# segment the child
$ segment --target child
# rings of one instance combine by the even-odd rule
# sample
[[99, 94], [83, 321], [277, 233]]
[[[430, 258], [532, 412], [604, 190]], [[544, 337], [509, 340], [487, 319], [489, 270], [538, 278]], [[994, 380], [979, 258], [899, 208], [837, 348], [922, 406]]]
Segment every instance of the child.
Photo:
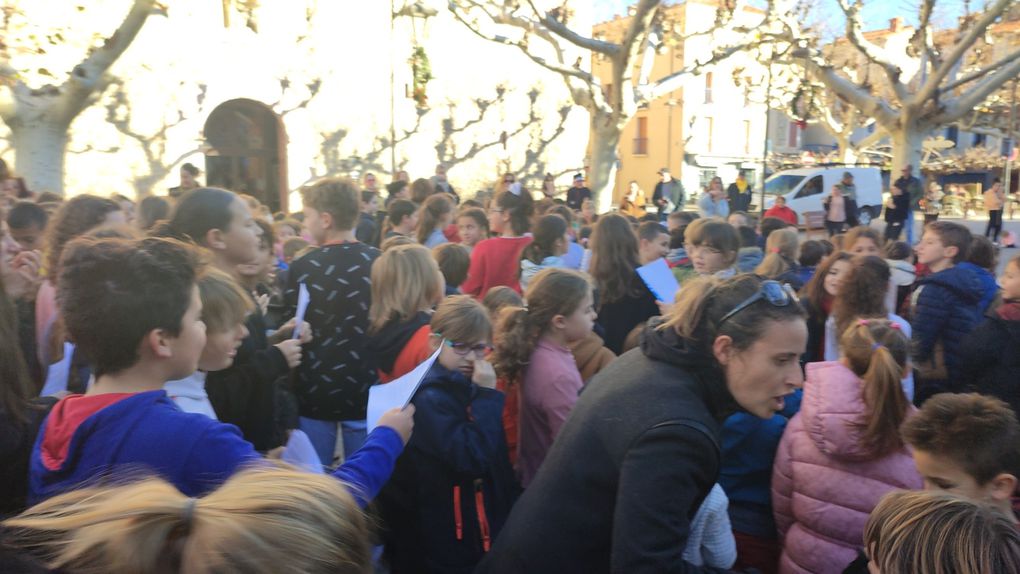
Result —
[[949, 389], [949, 381], [959, 380], [960, 344], [963, 338], [978, 325], [982, 316], [980, 305], [983, 291], [980, 280], [972, 270], [956, 265], [966, 259], [971, 242], [971, 232], [962, 225], [945, 221], [936, 221], [925, 229], [921, 242], [916, 248], [918, 263], [927, 266], [933, 273], [919, 280], [913, 296], [913, 321], [915, 345], [915, 359], [920, 375], [916, 398], [918, 405], [933, 394]]
[[878, 232], [873, 228], [861, 226], [850, 228], [843, 239], [842, 250], [854, 255], [882, 256], [881, 246], [885, 244]]
[[740, 273], [753, 272], [756, 267], [761, 264], [764, 258], [764, 253], [761, 247], [758, 246], [758, 237], [753, 228], [747, 227], [738, 227], [737, 231], [740, 238], [740, 246], [737, 257], [737, 268]]
[[356, 231], [355, 235], [358, 241], [368, 245], [374, 246], [378, 246], [377, 235], [376, 214], [378, 211], [378, 201], [379, 195], [376, 191], [362, 190], [360, 193], [360, 217], [356, 227]]
[[418, 207], [412, 202], [406, 199], [396, 199], [390, 204], [387, 217], [386, 231], [383, 238], [386, 239], [396, 236], [411, 236], [414, 232], [418, 224]]
[[961, 358], [960, 375], [963, 389], [996, 397], [1008, 403], [1015, 412], [1020, 412], [1020, 386], [1016, 380], [1020, 370], [1020, 355], [1017, 351], [1020, 346], [1020, 255], [1007, 263], [1000, 281], [1002, 288], [1002, 303], [976, 328], [964, 338], [961, 347]]
[[293, 237], [284, 241], [283, 246], [282, 255], [284, 263], [288, 266], [288, 270], [293, 261], [298, 258], [298, 253], [311, 245], [308, 241], [300, 237]]
[[499, 316], [500, 311], [506, 307], [524, 307], [524, 302], [520, 294], [508, 287], [502, 286], [491, 288], [482, 301], [483, 304], [489, 312], [491, 321], [495, 323]]
[[380, 253], [377, 249], [357, 240], [355, 229], [359, 215], [359, 193], [352, 181], [344, 179], [324, 179], [303, 190], [305, 227], [319, 248], [292, 262], [283, 301], [288, 314], [296, 311], [301, 283], [306, 286], [310, 297], [305, 317], [309, 327], [301, 332], [313, 337], [306, 347], [308, 361], [302, 361], [293, 381], [298, 404], [300, 427], [310, 439], [324, 465], [332, 465], [339, 435], [344, 453], [353, 453], [364, 442], [368, 387], [376, 381], [374, 366], [366, 357], [366, 336], [369, 306], [371, 302], [370, 269]]
[[896, 488], [919, 489], [923, 483], [899, 434], [900, 424], [914, 411], [899, 384], [909, 365], [909, 339], [893, 324], [882, 318], [855, 321], [842, 335], [840, 361], [808, 364], [801, 412], [792, 418], [780, 443], [773, 470], [772, 499], [777, 526], [784, 545], [779, 572], [839, 572], [855, 559], [867, 516], [883, 495]]
[[[527, 488], [571, 410], [584, 383], [569, 348], [570, 344], [583, 340], [592, 330], [596, 316], [593, 305], [592, 289], [586, 277], [577, 272], [561, 269], [548, 269], [538, 274], [527, 296], [527, 308], [508, 309], [501, 312], [494, 364], [500, 376], [510, 382], [520, 381], [520, 428], [518, 448], [517, 471], [523, 487]], [[516, 392], [512, 384], [509, 392]]]
[[518, 194], [508, 191], [497, 196], [489, 210], [489, 228], [495, 236], [478, 243], [472, 253], [472, 260], [467, 280], [462, 286], [462, 291], [480, 300], [493, 286], [505, 285], [520, 293], [519, 270], [520, 254], [533, 238], [525, 235], [530, 228], [530, 223], [533, 207], [531, 195], [524, 193]]
[[761, 264], [755, 268], [754, 273], [762, 277], [776, 280], [782, 283], [786, 283], [798, 291], [802, 288], [803, 284], [800, 280], [799, 267], [796, 261], [799, 245], [799, 239], [796, 230], [792, 228], [787, 228], [771, 233], [766, 242], [766, 254]]
[[[851, 259], [849, 268], [842, 279], [839, 293], [835, 300], [830, 314], [825, 324], [824, 361], [836, 361], [840, 355], [839, 340], [838, 333], [845, 332], [855, 320], [862, 318], [889, 319], [906, 337], [911, 338], [911, 326], [906, 320], [891, 312], [884, 303], [890, 279], [889, 267], [882, 258], [871, 256], [859, 256]], [[912, 369], [905, 374], [903, 381], [903, 389], [909, 400], [914, 398], [914, 381]]]
[[[1020, 472], [1020, 424], [1015, 413], [1001, 400], [977, 394], [953, 394], [945, 393], [934, 396], [923, 405], [918, 413], [904, 424], [901, 431], [904, 440], [913, 450], [914, 461], [927, 489], [948, 491], [978, 502], [987, 503], [1012, 516], [1016, 508], [1011, 501], [1016, 494]], [[1020, 516], [1016, 516], [1015, 521], [1020, 523]]]
[[48, 220], [48, 216], [42, 208], [34, 203], [26, 201], [19, 201], [8, 210], [6, 218], [7, 227], [13, 240], [17, 242], [22, 250], [27, 251], [39, 250], [42, 246], [42, 236]]
[[668, 215], [666, 220], [669, 233], [672, 234], [675, 230], [688, 225], [698, 218], [698, 214], [693, 212], [675, 211]]
[[997, 249], [987, 237], [974, 235], [973, 234], [968, 254], [967, 259], [958, 265], [972, 270], [978, 277], [981, 283], [982, 296], [978, 305], [984, 314], [992, 304], [999, 292], [999, 287], [996, 281], [995, 274], [997, 263]]
[[870, 560], [867, 571], [880, 574], [946, 573], [961, 573], [994, 572], [998, 574], [1020, 574], [1020, 532], [1007, 515], [980, 503], [947, 493], [898, 491], [886, 495], [876, 507], [865, 526], [864, 541]]
[[670, 237], [666, 227], [656, 221], [648, 221], [640, 224], [637, 231], [639, 248], [639, 261], [641, 265], [645, 265], [665, 257], [669, 252], [669, 243]]
[[765, 211], [764, 217], [772, 217], [783, 220], [783, 221], [792, 226], [798, 226], [798, 218], [797, 213], [786, 205], [786, 198], [783, 196], [776, 196], [774, 206]]
[[125, 485], [100, 486], [72, 491], [50, 499], [3, 524], [29, 547], [42, 544], [58, 571], [151, 572], [183, 572], [296, 571], [319, 574], [339, 572], [347, 574], [362, 573], [371, 568], [371, 551], [367, 521], [344, 486], [332, 477], [302, 472], [282, 466], [243, 470], [202, 498], [189, 497], [162, 478], [153, 477]]
[[451, 223], [453, 211], [453, 204], [445, 194], [436, 194], [428, 197], [422, 205], [420, 218], [416, 232], [416, 238], [418, 242], [430, 249], [448, 241], [442, 231]]
[[371, 364], [377, 368], [378, 378], [384, 383], [406, 374], [432, 354], [429, 338], [432, 334], [429, 326], [432, 310], [444, 296], [445, 288], [443, 275], [429, 250], [419, 245], [402, 245], [388, 250], [376, 261], [371, 270], [371, 306], [368, 313], [367, 349]]
[[501, 421], [505, 395], [495, 389], [496, 375], [486, 356], [490, 349], [492, 330], [486, 309], [470, 296], [452, 296], [442, 301], [431, 320], [432, 333], [428, 340], [432, 349], [443, 348], [411, 401], [417, 409], [416, 430], [379, 500], [385, 527], [386, 554], [391, 572], [471, 572], [498, 536], [518, 491], [511, 470]]
[[558, 215], [545, 215], [540, 218], [535, 227], [532, 242], [521, 252], [520, 269], [520, 281], [521, 289], [526, 292], [529, 284], [538, 273], [545, 269], [565, 267], [563, 260], [563, 256], [567, 251], [570, 242], [567, 232], [567, 222]]
[[[94, 368], [95, 381], [85, 395], [67, 395], [54, 406], [36, 440], [30, 467], [30, 500], [39, 501], [109, 475], [145, 468], [164, 477], [187, 496], [199, 496], [219, 486], [243, 466], [261, 460], [252, 444], [243, 440], [235, 427], [198, 414], [184, 413], [167, 397], [162, 384], [194, 373], [206, 341], [206, 331], [201, 319], [201, 302], [195, 282], [198, 256], [191, 248], [173, 240], [147, 239], [139, 241], [82, 239], [72, 244], [64, 258], [59, 283], [63, 317], [69, 336]], [[388, 477], [411, 428], [413, 411], [389, 411], [364, 447], [335, 472], [336, 477], [346, 482], [362, 506], [374, 496]]]
[[591, 240], [592, 252], [590, 274], [594, 281], [598, 299], [598, 322], [601, 327], [606, 346], [617, 355], [621, 354], [626, 340], [631, 331], [660, 312], [654, 296], [636, 272], [639, 262], [637, 238], [624, 217], [617, 214], [607, 214], [599, 219]]
[[908, 244], [902, 241], [887, 243], [884, 254], [886, 263], [890, 266], [892, 287], [887, 295], [886, 306], [889, 311], [899, 314], [909, 296], [916, 278], [916, 273], [913, 261], [913, 251]]
[[488, 238], [489, 232], [488, 221], [484, 210], [476, 207], [470, 207], [460, 211], [456, 219], [458, 233], [461, 239], [461, 244], [467, 251], [470, 256], [475, 245], [481, 241]]
[[576, 219], [573, 211], [565, 205], [557, 205], [549, 210], [549, 214], [553, 214], [560, 215], [567, 223], [570, 241], [566, 252], [563, 257], [564, 267], [577, 270], [581, 268], [582, 261], [584, 257], [585, 249], [579, 242], [579, 236]]
[[198, 369], [187, 378], [165, 382], [163, 387], [169, 397], [185, 412], [198, 413], [216, 419], [216, 414], [205, 390], [206, 373], [227, 368], [232, 364], [238, 348], [248, 333], [243, 321], [254, 306], [250, 298], [230, 275], [211, 267], [203, 272], [196, 280], [202, 305], [201, 319], [206, 327], [206, 342], [198, 361]]
[[[271, 337], [267, 336], [268, 327], [262, 310], [256, 306], [246, 319], [247, 334], [231, 367], [208, 375], [206, 382], [206, 391], [218, 417], [223, 422], [237, 425], [245, 438], [260, 451], [267, 451], [284, 443], [285, 437], [276, 424], [276, 380], [286, 375], [301, 362], [302, 343], [310, 340], [310, 333], [306, 333], [302, 340], [291, 339], [294, 323], [290, 320]], [[157, 227], [155, 234], [194, 242], [210, 251], [215, 266], [241, 282], [239, 267], [255, 261], [259, 256], [261, 228], [257, 225], [245, 200], [232, 192], [214, 188], [199, 188], [189, 192], [179, 199], [169, 220]]]
[[149, 196], [142, 199], [139, 203], [135, 224], [142, 232], [148, 232], [160, 221], [164, 219], [169, 215], [171, 207], [169, 202], [165, 197], [155, 196]]
[[731, 225], [716, 219], [699, 219], [687, 227], [684, 238], [685, 247], [692, 261], [691, 272], [678, 271], [675, 267], [674, 272], [682, 288], [685, 282], [697, 276], [712, 275], [723, 279], [731, 277], [736, 274], [735, 264], [741, 241], [736, 231]]
[[461, 244], [453, 243], [444, 243], [432, 249], [432, 253], [445, 280], [445, 287], [444, 294], [447, 296], [460, 294], [459, 287], [466, 278], [470, 264], [470, 256], [467, 249]]
[[805, 300], [808, 313], [808, 344], [801, 363], [814, 362], [824, 360], [825, 346], [825, 326], [841, 288], [842, 282], [851, 265], [851, 256], [838, 250], [824, 260], [813, 277], [804, 288], [801, 297]]
[[816, 268], [823, 258], [827, 255], [825, 247], [822, 242], [815, 240], [808, 240], [800, 245], [800, 253], [798, 257], [799, 269], [798, 277], [802, 285], [806, 285], [814, 275]]

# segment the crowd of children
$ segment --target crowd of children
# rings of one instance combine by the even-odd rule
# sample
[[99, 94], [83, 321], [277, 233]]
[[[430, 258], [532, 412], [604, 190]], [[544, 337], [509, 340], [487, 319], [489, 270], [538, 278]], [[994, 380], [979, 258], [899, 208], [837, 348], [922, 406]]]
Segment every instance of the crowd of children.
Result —
[[[851, 196], [826, 206], [830, 239], [802, 241], [793, 215], [775, 207], [760, 221], [743, 211], [655, 214], [629, 208], [596, 215], [591, 200], [576, 193], [571, 207], [546, 188], [539, 202], [511, 174], [485, 203], [454, 194], [442, 165], [433, 179], [394, 180], [383, 199], [373, 184], [328, 177], [304, 188], [302, 213], [274, 216], [254, 198], [196, 184], [170, 198], [76, 197], [53, 206], [20, 199], [4, 213], [0, 278], [0, 519], [0, 570], [7, 572], [277, 572], [668, 572], [853, 573], [973, 572], [1020, 573], [1020, 384], [1020, 257], [1010, 260], [996, 282], [996, 247], [955, 222], [932, 221], [915, 247], [855, 224]], [[370, 390], [405, 376], [436, 355], [405, 407], [367, 421]], [[675, 297], [654, 292], [638, 269], [654, 263], [677, 282]]]

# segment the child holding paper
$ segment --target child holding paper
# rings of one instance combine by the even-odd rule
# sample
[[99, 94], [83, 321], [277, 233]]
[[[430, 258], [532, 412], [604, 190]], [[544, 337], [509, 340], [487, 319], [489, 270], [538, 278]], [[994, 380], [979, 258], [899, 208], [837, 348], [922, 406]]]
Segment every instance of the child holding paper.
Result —
[[504, 309], [499, 316], [494, 363], [501, 377], [511, 383], [507, 392], [520, 392], [520, 418], [517, 466], [518, 475], [524, 488], [530, 483], [577, 400], [583, 381], [569, 346], [583, 339], [591, 333], [596, 317], [591, 286], [586, 277], [578, 272], [562, 269], [549, 269], [537, 274], [528, 292], [527, 308], [517, 307]]
[[378, 501], [385, 525], [384, 538], [390, 571], [395, 574], [424, 572], [471, 573], [499, 533], [518, 491], [510, 466], [501, 417], [505, 395], [495, 389], [496, 375], [486, 357], [491, 347], [492, 328], [486, 308], [470, 296], [458, 295], [445, 298], [431, 318], [432, 332], [429, 339], [433, 350], [443, 347], [411, 402], [416, 406], [415, 432]]
[[345, 455], [354, 452], [365, 441], [368, 388], [377, 381], [374, 364], [366, 357], [366, 342], [371, 301], [371, 268], [380, 254], [379, 250], [356, 239], [356, 228], [360, 211], [360, 198], [355, 183], [344, 179], [325, 179], [304, 190], [304, 223], [319, 248], [292, 262], [284, 298], [288, 314], [297, 310], [301, 283], [306, 286], [310, 298], [303, 318], [311, 327], [312, 341], [305, 346], [307, 358], [297, 371], [293, 386], [298, 400], [301, 428], [309, 437], [324, 465], [333, 465], [337, 443], [341, 441]]

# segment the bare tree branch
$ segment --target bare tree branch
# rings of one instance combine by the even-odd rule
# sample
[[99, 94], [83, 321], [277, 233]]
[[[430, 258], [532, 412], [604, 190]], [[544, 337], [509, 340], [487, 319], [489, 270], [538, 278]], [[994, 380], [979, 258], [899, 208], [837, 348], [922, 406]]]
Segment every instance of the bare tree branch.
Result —
[[938, 93], [943, 94], [951, 93], [955, 89], [970, 82], [981, 78], [991, 72], [1015, 60], [1020, 57], [1020, 48], [1004, 57], [1000, 60], [964, 76], [943, 87], [939, 88]]
[[950, 73], [963, 59], [966, 53], [979, 38], [984, 35], [987, 29], [1016, 0], [996, 0], [995, 4], [986, 10], [982, 15], [966, 32], [962, 38], [958, 39], [951, 50], [944, 56], [942, 60], [915, 95], [915, 101], [923, 102], [933, 98], [937, 94], [940, 85], [947, 78]]
[[846, 37], [858, 51], [865, 56], [867, 60], [883, 69], [888, 77], [890, 84], [901, 98], [905, 96], [906, 92], [900, 80], [903, 71], [888, 57], [885, 51], [864, 37], [861, 19], [859, 12], [862, 5], [860, 0], [853, 0], [852, 5], [850, 0], [839, 0], [839, 4], [846, 17]]
[[955, 122], [986, 100], [988, 96], [1014, 78], [1020, 73], [1020, 57], [1014, 57], [1014, 59], [994, 73], [986, 78], [970, 89], [962, 96], [946, 106], [942, 112], [932, 120], [937, 125], [943, 125]]
[[583, 36], [568, 27], [549, 12], [541, 13], [532, 0], [528, 0], [528, 3], [542, 24], [549, 30], [574, 45], [587, 50], [607, 55], [613, 55], [619, 52], [620, 46], [615, 44]]

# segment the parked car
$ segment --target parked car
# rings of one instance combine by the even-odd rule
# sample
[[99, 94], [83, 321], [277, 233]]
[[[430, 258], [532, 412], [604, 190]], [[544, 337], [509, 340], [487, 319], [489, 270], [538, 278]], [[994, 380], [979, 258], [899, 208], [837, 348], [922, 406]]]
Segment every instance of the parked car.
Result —
[[775, 201], [775, 197], [781, 195], [786, 198], [786, 205], [795, 211], [802, 220], [804, 212], [817, 212], [824, 211], [822, 201], [830, 195], [832, 187], [843, 179], [844, 173], [849, 172], [854, 176], [856, 201], [859, 208], [859, 221], [861, 225], [867, 225], [881, 214], [883, 204], [881, 171], [877, 168], [843, 167], [819, 167], [788, 170], [775, 173], [765, 181], [765, 209], [771, 208]]

